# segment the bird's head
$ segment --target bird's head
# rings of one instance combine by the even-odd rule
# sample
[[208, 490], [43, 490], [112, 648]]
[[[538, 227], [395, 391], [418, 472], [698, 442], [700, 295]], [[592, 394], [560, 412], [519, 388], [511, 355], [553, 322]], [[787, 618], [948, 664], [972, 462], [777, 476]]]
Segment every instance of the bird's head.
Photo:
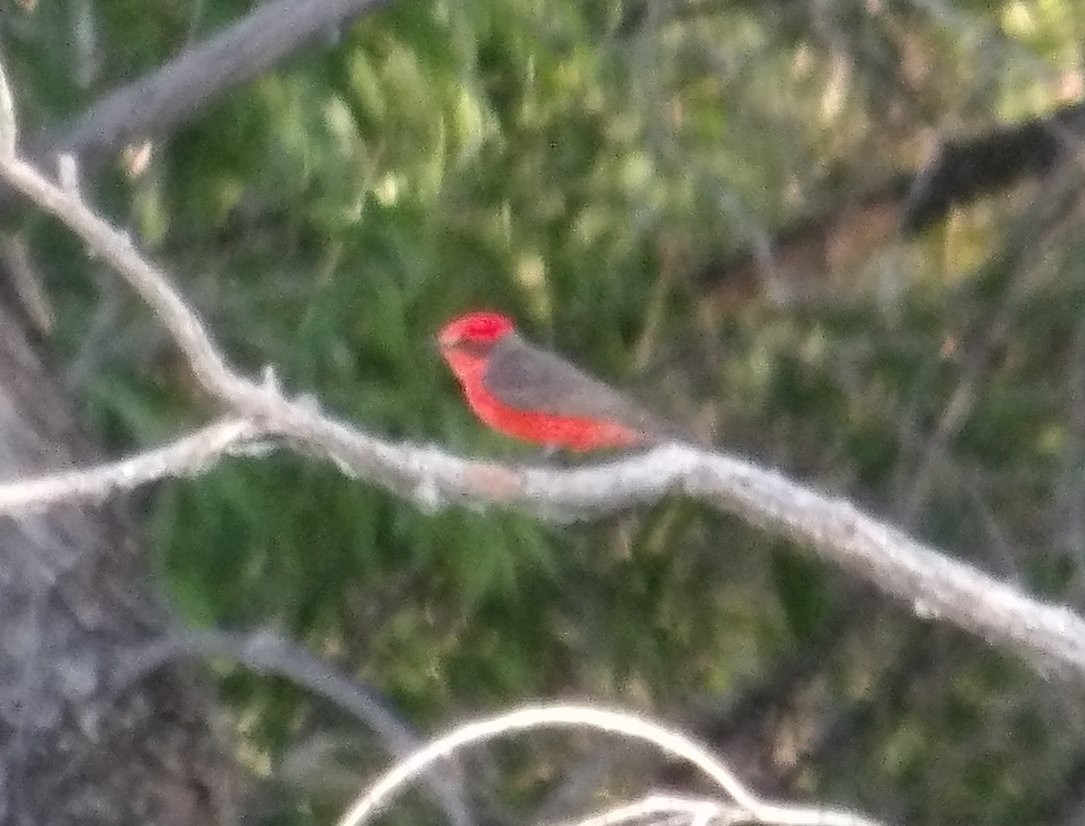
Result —
[[479, 354], [483, 354], [504, 337], [515, 332], [514, 324], [509, 318], [499, 313], [488, 311], [477, 311], [462, 315], [448, 322], [439, 332], [438, 343], [442, 352], [446, 354], [452, 351], [461, 351]]
[[499, 313], [487, 311], [476, 311], [457, 317], [446, 324], [438, 334], [438, 345], [443, 358], [460, 381], [469, 383], [478, 379], [485, 372], [492, 349], [502, 339], [515, 334], [514, 324], [509, 318]]

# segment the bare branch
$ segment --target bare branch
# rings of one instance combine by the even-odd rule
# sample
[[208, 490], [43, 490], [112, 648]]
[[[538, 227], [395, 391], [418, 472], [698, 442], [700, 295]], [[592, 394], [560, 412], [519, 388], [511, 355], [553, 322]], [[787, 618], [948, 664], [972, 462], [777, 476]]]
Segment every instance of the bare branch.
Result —
[[16, 156], [17, 140], [17, 124], [12, 94], [2, 65], [0, 65], [0, 159], [7, 161], [14, 160]]
[[876, 826], [876, 822], [855, 813], [819, 807], [804, 807], [762, 800], [743, 785], [732, 770], [688, 737], [636, 715], [588, 706], [587, 705], [533, 705], [495, 717], [465, 724], [434, 740], [390, 769], [361, 795], [339, 821], [337, 826], [360, 826], [388, 804], [401, 789], [434, 762], [448, 758], [460, 750], [478, 743], [526, 730], [561, 728], [592, 729], [649, 742], [667, 754], [685, 759], [698, 768], [753, 821], [771, 824], [819, 824], [823, 826]]
[[59, 189], [24, 162], [0, 162], [0, 176], [73, 229], [96, 254], [108, 261], [151, 307], [190, 362], [195, 376], [207, 391], [268, 438], [279, 437], [306, 453], [333, 461], [347, 473], [368, 480], [430, 509], [471, 501], [523, 508], [550, 518], [585, 519], [655, 502], [669, 494], [681, 493], [771, 531], [781, 533], [909, 605], [920, 617], [946, 620], [995, 644], [1010, 645], [1043, 669], [1054, 668], [1085, 675], [1085, 621], [1065, 607], [1040, 602], [862, 512], [845, 500], [833, 499], [744, 460], [683, 445], [667, 445], [638, 456], [572, 470], [520, 467], [463, 459], [436, 449], [389, 443], [319, 413], [312, 404], [289, 401], [272, 382], [259, 383], [235, 374], [222, 358], [199, 319], [173, 289], [164, 273], [141, 257], [128, 238], [90, 211], [75, 193]]
[[353, 19], [387, 5], [388, 0], [278, 0], [262, 3], [246, 16], [212, 38], [189, 49], [148, 76], [118, 88], [63, 131], [36, 142], [30, 157], [41, 158], [58, 151], [67, 151], [80, 157], [84, 165], [132, 140], [165, 134], [214, 98], [276, 65], [287, 55], [323, 33], [333, 33]]
[[736, 806], [705, 798], [695, 798], [658, 794], [653, 794], [635, 802], [611, 808], [592, 816], [562, 824], [560, 826], [619, 826], [626, 823], [643, 823], [648, 816], [661, 816], [667, 819], [654, 821], [669, 823], [681, 815], [682, 821], [692, 824], [720, 824], [737, 823], [749, 820], [749, 813]]
[[11, 287], [27, 317], [37, 331], [47, 333], [52, 330], [54, 322], [54, 312], [40, 276], [35, 267], [26, 240], [25, 233], [5, 233], [0, 233], [0, 261], [10, 278]]
[[[401, 760], [420, 746], [420, 740], [414, 731], [397, 717], [375, 693], [356, 681], [345, 676], [304, 649], [270, 629], [262, 629], [255, 632], [243, 633], [191, 630], [171, 634], [130, 650], [119, 662], [113, 678], [114, 691], [118, 693], [167, 664], [185, 658], [227, 658], [257, 673], [283, 676], [348, 713], [378, 734], [392, 755]], [[456, 781], [432, 766], [423, 778], [437, 803], [456, 826], [467, 826], [475, 822], [464, 800], [463, 791]]]
[[88, 469], [75, 470], [48, 475], [34, 480], [22, 480], [0, 484], [0, 515], [41, 510], [58, 502], [76, 500], [102, 503], [117, 492], [133, 490], [145, 484], [169, 477], [196, 476], [210, 469], [224, 456], [262, 450], [260, 441], [265, 435], [255, 423], [249, 420], [232, 418], [222, 420], [183, 437], [164, 447], [146, 452], [130, 458]]
[[128, 235], [115, 229], [84, 206], [75, 191], [56, 186], [28, 164], [15, 159], [3, 164], [3, 178], [42, 208], [58, 217], [86, 241], [89, 246], [124, 276], [128, 282], [166, 325], [179, 347], [188, 359], [197, 378], [214, 396], [225, 396], [243, 393], [243, 387], [249, 383], [234, 377], [222, 360], [200, 321], [168, 283], [164, 274], [145, 261], [135, 250]]

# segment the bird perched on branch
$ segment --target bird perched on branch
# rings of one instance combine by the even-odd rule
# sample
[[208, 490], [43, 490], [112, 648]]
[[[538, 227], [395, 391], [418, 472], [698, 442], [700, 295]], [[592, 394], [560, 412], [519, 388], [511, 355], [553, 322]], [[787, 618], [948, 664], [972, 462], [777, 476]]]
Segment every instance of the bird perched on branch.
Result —
[[437, 337], [441, 353], [458, 380], [470, 409], [486, 424], [504, 435], [551, 448], [558, 447], [576, 451], [642, 446], [669, 441], [690, 441], [689, 435], [670, 423], [658, 418], [612, 388], [553, 353], [528, 343], [518, 334], [512, 321], [500, 313], [477, 310], [458, 317], [445, 324]]

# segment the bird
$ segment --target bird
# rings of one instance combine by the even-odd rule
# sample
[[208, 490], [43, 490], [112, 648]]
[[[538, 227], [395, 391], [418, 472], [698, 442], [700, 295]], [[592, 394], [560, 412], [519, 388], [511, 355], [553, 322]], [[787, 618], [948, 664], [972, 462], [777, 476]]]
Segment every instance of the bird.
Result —
[[509, 316], [489, 309], [465, 313], [445, 323], [437, 337], [439, 350], [460, 385], [469, 408], [485, 424], [504, 435], [550, 449], [560, 448], [576, 452], [640, 447], [670, 441], [687, 441], [690, 437], [679, 428], [659, 418], [623, 394], [554, 353], [525, 341]]

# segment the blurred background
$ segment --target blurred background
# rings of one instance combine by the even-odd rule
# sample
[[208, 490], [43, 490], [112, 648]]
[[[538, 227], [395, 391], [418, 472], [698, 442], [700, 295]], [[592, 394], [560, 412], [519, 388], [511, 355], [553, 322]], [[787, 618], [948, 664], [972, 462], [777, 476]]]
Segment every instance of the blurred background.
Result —
[[[254, 373], [270, 363], [285, 386], [375, 434], [503, 460], [538, 457], [475, 422], [431, 343], [441, 323], [467, 308], [497, 308], [516, 317], [523, 331], [731, 450], [852, 501], [1026, 591], [1085, 610], [1085, 171], [1084, 5], [1075, 0], [795, 2], [780, 0], [468, 0], [458, 3], [401, 0], [310, 45], [192, 114], [181, 126], [113, 153], [83, 179], [86, 196], [171, 272], [235, 363]], [[274, 628], [358, 679], [419, 732], [540, 697], [574, 697], [637, 709], [685, 726], [771, 796], [848, 804], [893, 823], [1079, 823], [1085, 815], [1085, 724], [1080, 687], [1045, 678], [1033, 665], [896, 604], [775, 537], [681, 500], [595, 524], [558, 525], [500, 510], [427, 513], [323, 464], [286, 453], [226, 462], [202, 479], [165, 482], [135, 497], [157, 583], [191, 626], [224, 629]], [[110, 456], [164, 441], [208, 418], [213, 410], [147, 309], [60, 227], [21, 202], [3, 214], [5, 255], [21, 249], [44, 294], [28, 304], [83, 419]], [[0, 42], [26, 136], [58, 130], [119, 84], [137, 79], [251, 10], [239, 0], [8, 0], [0, 5]], [[377, 737], [302, 687], [219, 660], [212, 667], [239, 759], [258, 779], [248, 822], [324, 824], [389, 760]], [[603, 790], [691, 787], [684, 770], [582, 739], [543, 738], [484, 753], [468, 785], [482, 823], [509, 824], [589, 812]], [[439, 822], [423, 796], [408, 798], [387, 822]]]

